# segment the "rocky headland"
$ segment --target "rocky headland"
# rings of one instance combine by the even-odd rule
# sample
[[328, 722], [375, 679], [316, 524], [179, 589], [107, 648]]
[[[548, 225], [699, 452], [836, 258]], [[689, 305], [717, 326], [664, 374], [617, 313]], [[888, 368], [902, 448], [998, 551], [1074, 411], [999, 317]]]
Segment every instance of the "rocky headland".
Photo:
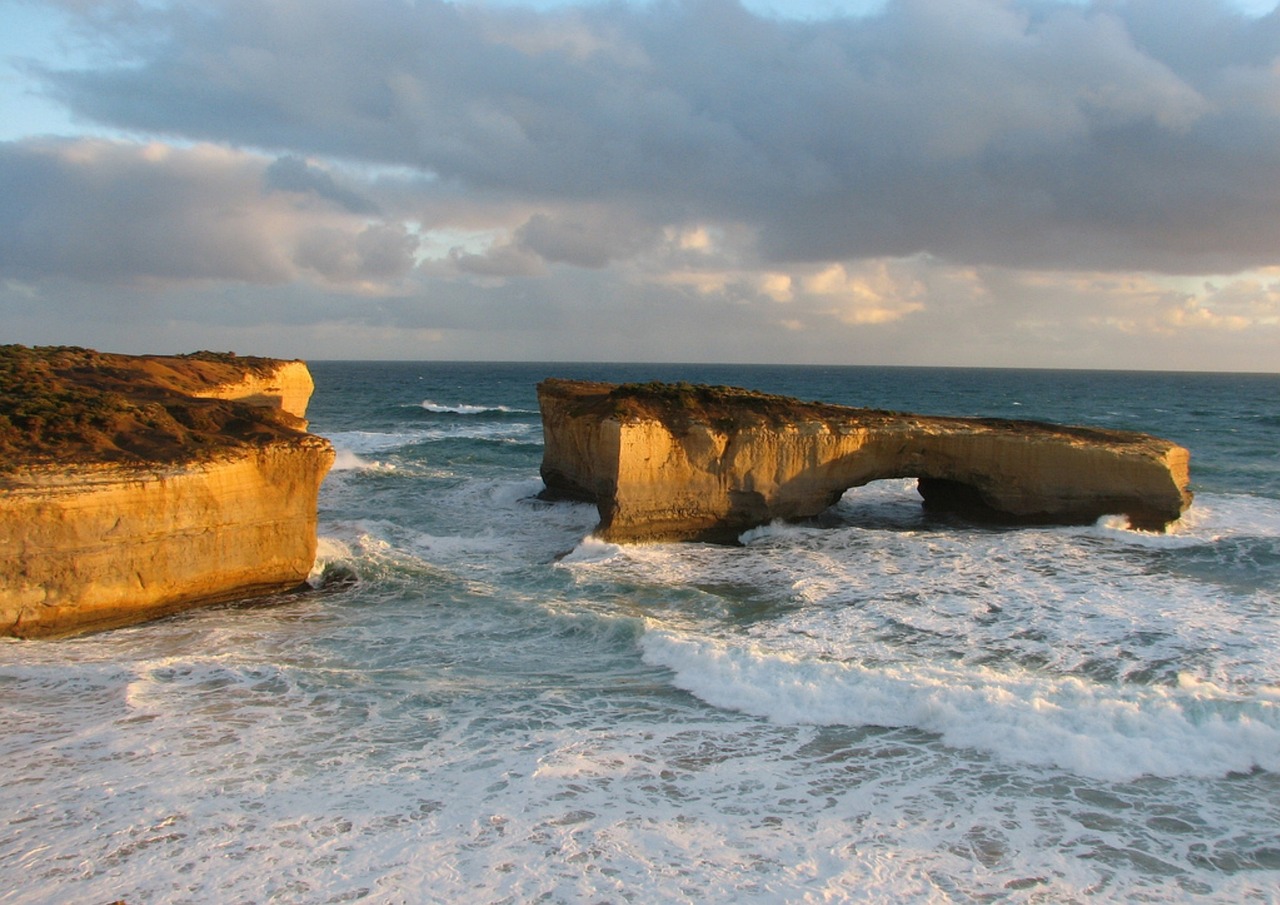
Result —
[[277, 593], [303, 584], [316, 556], [317, 491], [335, 456], [328, 441], [308, 433], [304, 415], [314, 385], [305, 364], [211, 352], [177, 356], [125, 356], [67, 347], [0, 346], [0, 635], [38, 638], [120, 626], [204, 604]]
[[1190, 505], [1187, 449], [1146, 434], [1024, 421], [925, 416], [806, 402], [734, 388], [652, 383], [617, 385], [550, 379], [537, 386], [546, 442], [541, 472], [548, 497], [594, 501], [601, 515], [597, 535], [615, 542], [694, 540], [734, 542], [741, 532], [777, 519], [801, 519], [818, 515], [851, 488], [885, 478], [917, 478], [924, 507], [974, 519], [1015, 524], [1081, 524], [1112, 514], [1124, 514], [1135, 529], [1163, 530]]

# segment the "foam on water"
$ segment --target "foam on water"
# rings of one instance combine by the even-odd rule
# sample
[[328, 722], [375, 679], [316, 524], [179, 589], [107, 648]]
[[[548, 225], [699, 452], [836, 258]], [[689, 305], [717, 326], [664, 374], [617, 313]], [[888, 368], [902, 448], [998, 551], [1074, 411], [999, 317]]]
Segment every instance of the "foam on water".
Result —
[[430, 400], [425, 400], [420, 404], [421, 408], [431, 413], [444, 414], [474, 415], [497, 414], [538, 414], [537, 410], [520, 409], [502, 405], [444, 404], [437, 403]]
[[[1147, 535], [1110, 520], [1076, 529], [991, 530], [927, 519], [908, 481], [861, 487], [812, 524], [764, 526], [735, 546], [606, 544], [591, 538], [595, 507], [538, 501], [538, 425], [526, 409], [533, 378], [500, 369], [367, 365], [334, 372], [346, 395], [327, 409], [321, 368], [313, 422], [346, 453], [322, 489], [318, 565], [348, 566], [358, 582], [51, 644], [0, 643], [0, 853], [0, 902], [10, 905], [108, 901], [190, 903], [696, 901], [774, 902], [1272, 902], [1280, 885], [1280, 766], [1275, 764], [1280, 665], [1280, 501], [1260, 495], [1205, 490], [1172, 535]], [[420, 398], [491, 400], [507, 413], [429, 412], [410, 402]], [[1124, 389], [1098, 411], [1142, 396]]]
[[[24, 879], [5, 899], [15, 903], [75, 901], [333, 901], [795, 901], [930, 902], [992, 898], [1014, 902], [1140, 898], [1246, 901], [1264, 892], [1255, 872], [1268, 858], [1265, 836], [1229, 833], [1233, 805], [1218, 785], [1184, 786], [1172, 797], [1154, 780], [1119, 786], [1047, 772], [1009, 770], [979, 754], [963, 757], [914, 731], [778, 726], [662, 694], [661, 671], [618, 656], [636, 641], [628, 619], [567, 614], [505, 626], [518, 612], [452, 608], [427, 623], [404, 619], [393, 636], [360, 609], [337, 618], [330, 601], [246, 614], [252, 626], [198, 615], [120, 637], [110, 649], [92, 640], [74, 643], [79, 667], [70, 672], [54, 658], [28, 649], [6, 672], [5, 711], [68, 702], [71, 714], [34, 711], [41, 768], [21, 779], [28, 806], [0, 818], [0, 854]], [[451, 658], [465, 636], [485, 640], [471, 665]], [[1263, 776], [1244, 779], [1263, 807], [1272, 790]], [[0, 753], [13, 754], [11, 735], [0, 741]]]
[[1100, 778], [1121, 779], [1148, 774], [1214, 776], [1255, 768], [1280, 768], [1280, 714], [1273, 691], [1280, 668], [1280, 611], [1274, 590], [1253, 585], [1247, 594], [1223, 585], [1202, 561], [1236, 557], [1242, 539], [1253, 545], [1280, 524], [1280, 503], [1251, 501], [1246, 514], [1233, 512], [1233, 500], [1208, 497], [1204, 512], [1170, 536], [1131, 531], [1110, 518], [1093, 527], [1016, 530], [930, 529], [920, 515], [899, 513], [892, 484], [863, 496], [885, 518], [875, 527], [861, 527], [853, 510], [845, 512], [843, 528], [775, 524], [746, 533], [739, 549], [677, 545], [615, 546], [588, 539], [560, 564], [584, 577], [606, 575], [641, 587], [698, 588], [704, 593], [678, 607], [651, 606], [643, 648], [648, 662], [671, 669], [674, 683], [712, 704], [788, 723], [907, 726], [938, 733], [951, 744], [981, 748], [1011, 762], [1050, 764]]
[[497, 422], [467, 422], [390, 431], [349, 431], [331, 432], [325, 435], [336, 447], [360, 454], [380, 453], [420, 444], [454, 440], [482, 440], [505, 443], [528, 444], [540, 443], [540, 427], [535, 424], [515, 421]]
[[1271, 688], [1245, 698], [1188, 677], [1179, 688], [1108, 685], [1086, 679], [1013, 674], [987, 668], [864, 667], [854, 663], [805, 659], [746, 646], [691, 638], [681, 633], [652, 629], [643, 639], [646, 661], [672, 669], [675, 683], [711, 704], [763, 716], [779, 722], [827, 725], [910, 727], [938, 733], [950, 745], [983, 749], [1010, 761], [1053, 765], [1101, 779], [1124, 780], [1145, 776], [1217, 776], [1254, 769], [1280, 770], [1280, 707]]
[[349, 449], [335, 448], [335, 458], [331, 471], [342, 471], [380, 468], [394, 469], [394, 466], [390, 466], [380, 463], [367, 461]]

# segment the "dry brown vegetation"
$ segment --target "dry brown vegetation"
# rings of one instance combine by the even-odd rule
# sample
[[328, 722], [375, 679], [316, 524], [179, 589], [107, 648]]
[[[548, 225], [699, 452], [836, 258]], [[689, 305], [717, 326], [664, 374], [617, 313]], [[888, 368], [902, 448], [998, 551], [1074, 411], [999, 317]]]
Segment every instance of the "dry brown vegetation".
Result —
[[296, 435], [290, 415], [233, 401], [194, 398], [191, 394], [214, 385], [236, 382], [247, 373], [269, 373], [275, 364], [268, 359], [238, 357], [231, 353], [200, 352], [181, 356], [131, 356], [102, 353], [78, 347], [33, 347], [4, 345], [0, 347], [0, 473], [26, 466], [92, 462], [145, 465], [197, 459], [227, 447]]
[[1000, 431], [1004, 433], [1064, 437], [1083, 442], [1128, 445], [1147, 443], [1150, 438], [1130, 432], [1025, 420], [931, 416], [806, 401], [736, 387], [658, 382], [629, 383], [614, 385], [552, 378], [544, 382], [559, 396], [573, 398], [573, 414], [630, 419], [655, 419], [679, 433], [698, 423], [729, 431], [753, 424], [779, 426], [812, 421], [845, 428], [852, 424], [869, 427], [895, 422], [928, 422], [937, 427], [947, 426]]
[[816, 402], [804, 402], [791, 398], [735, 387], [660, 382], [628, 383], [615, 385], [553, 379], [546, 382], [560, 394], [574, 397], [574, 413], [630, 418], [650, 417], [668, 423], [674, 421], [692, 421], [702, 423], [743, 423], [755, 421], [783, 424], [799, 419], [822, 420], [829, 417], [847, 419], [851, 411], [865, 411], [869, 414], [884, 414]]

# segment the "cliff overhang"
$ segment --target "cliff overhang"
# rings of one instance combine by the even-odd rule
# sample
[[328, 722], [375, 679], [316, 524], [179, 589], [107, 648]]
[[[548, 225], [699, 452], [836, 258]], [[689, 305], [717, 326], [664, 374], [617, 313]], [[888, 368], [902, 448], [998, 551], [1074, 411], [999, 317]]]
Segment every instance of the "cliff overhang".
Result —
[[0, 345], [0, 636], [49, 637], [125, 625], [205, 604], [276, 593], [302, 585], [315, 557], [318, 490], [335, 456], [329, 442], [306, 432], [305, 409], [314, 384], [304, 363], [205, 352], [182, 356], [126, 356], [69, 347], [30, 348]]
[[597, 535], [612, 541], [702, 540], [733, 543], [742, 532], [773, 520], [809, 518], [834, 504], [848, 489], [886, 478], [916, 478], [924, 507], [984, 521], [1014, 524], [1086, 524], [1106, 515], [1123, 514], [1136, 529], [1163, 530], [1190, 506], [1188, 451], [1175, 443], [1141, 433], [1003, 419], [936, 417], [808, 402], [736, 388], [654, 383], [619, 385], [548, 378], [537, 386], [545, 439], [542, 473], [546, 497], [595, 502], [601, 515]]

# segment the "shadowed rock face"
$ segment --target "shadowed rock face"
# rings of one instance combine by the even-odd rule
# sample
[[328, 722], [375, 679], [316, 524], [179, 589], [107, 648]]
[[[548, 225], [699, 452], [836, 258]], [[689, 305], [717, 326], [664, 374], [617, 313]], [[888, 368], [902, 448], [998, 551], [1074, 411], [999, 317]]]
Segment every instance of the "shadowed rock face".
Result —
[[304, 413], [313, 385], [305, 364], [204, 353], [188, 356], [122, 356], [82, 349], [0, 346], [0, 603], [0, 635], [35, 637], [67, 634], [137, 622], [202, 604], [274, 593], [298, 587], [307, 577], [315, 556], [318, 489], [335, 456], [328, 441], [305, 432]]
[[1137, 529], [1162, 530], [1190, 505], [1187, 450], [1168, 441], [1137, 433], [1006, 420], [932, 417], [805, 402], [733, 388], [659, 384], [617, 385], [550, 379], [537, 387], [546, 440], [542, 471], [547, 496], [596, 502], [600, 512], [599, 535], [615, 542], [692, 539], [732, 543], [745, 530], [774, 520], [812, 517], [835, 503], [847, 489], [885, 478], [916, 478], [925, 507], [971, 518], [1015, 524], [1083, 524], [1109, 514], [1124, 514]]

